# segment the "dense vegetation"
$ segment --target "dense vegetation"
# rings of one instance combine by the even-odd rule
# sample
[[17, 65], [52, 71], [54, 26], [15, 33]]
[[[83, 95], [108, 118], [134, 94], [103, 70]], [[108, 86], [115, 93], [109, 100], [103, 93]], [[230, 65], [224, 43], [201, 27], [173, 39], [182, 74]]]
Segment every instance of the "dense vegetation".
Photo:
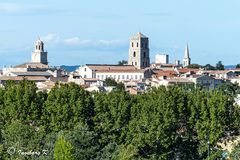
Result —
[[154, 88], [147, 93], [133, 96], [121, 90], [117, 90], [108, 94], [102, 93], [90, 93], [75, 84], [56, 84], [54, 88], [48, 93], [42, 92], [38, 92], [34, 82], [22, 81], [16, 85], [9, 81], [4, 88], [0, 88], [0, 159], [39, 159], [74, 160], [95, 159], [104, 160], [117, 159], [121, 160], [134, 159], [173, 159], [177, 158], [184, 159], [206, 159], [208, 151], [208, 141], [209, 141], [211, 160], [221, 156], [221, 151], [216, 146], [217, 142], [231, 132], [231, 134], [237, 134], [240, 127], [240, 109], [234, 105], [234, 95], [237, 94], [230, 89], [238, 90], [231, 86], [225, 86], [216, 90], [208, 91], [201, 89], [178, 87], [170, 87], [166, 89], [165, 87]]

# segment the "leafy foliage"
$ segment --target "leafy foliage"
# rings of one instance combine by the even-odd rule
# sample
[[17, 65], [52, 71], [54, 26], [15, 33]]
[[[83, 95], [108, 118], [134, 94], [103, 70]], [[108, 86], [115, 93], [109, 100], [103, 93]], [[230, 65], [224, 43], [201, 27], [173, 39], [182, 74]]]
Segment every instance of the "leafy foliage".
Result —
[[[240, 123], [240, 107], [234, 104], [234, 98], [239, 92], [239, 86], [235, 84], [225, 84], [214, 90], [210, 91], [190, 86], [178, 86], [153, 88], [146, 93], [139, 95], [132, 95], [120, 90], [108, 93], [90, 93], [75, 84], [58, 84], [48, 93], [42, 92], [38, 92], [34, 83], [25, 80], [15, 84], [9, 81], [5, 87], [0, 89], [0, 156], [4, 159], [80, 159], [124, 159], [176, 159], [177, 157], [181, 159], [207, 159], [208, 141], [211, 149], [211, 159], [219, 158], [221, 154], [221, 150], [216, 150], [216, 144], [230, 132], [234, 134], [239, 134]], [[23, 156], [19, 154], [15, 154], [11, 155], [7, 153], [8, 147], [14, 147], [18, 151], [40, 151], [47, 150], [47, 155], [33, 156]], [[109, 85], [118, 84], [109, 80]]]
[[219, 70], [224, 70], [224, 64], [223, 66], [222, 61], [218, 61], [218, 63], [216, 65], [216, 69]]
[[198, 64], [191, 64], [187, 66], [187, 68], [191, 68], [196, 69], [202, 68], [202, 66]]

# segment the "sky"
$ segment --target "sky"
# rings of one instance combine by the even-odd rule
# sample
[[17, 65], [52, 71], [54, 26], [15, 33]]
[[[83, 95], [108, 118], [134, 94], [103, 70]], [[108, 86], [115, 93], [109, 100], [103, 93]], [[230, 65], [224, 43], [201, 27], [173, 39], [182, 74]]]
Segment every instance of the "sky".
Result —
[[226, 65], [235, 64], [240, 63], [240, 0], [234, 0], [145, 0], [70, 0], [66, 1], [54, 0], [43, 1], [23, 0], [0, 0], [0, 66], [8, 65], [17, 65], [31, 60], [31, 53], [34, 49], [34, 44], [39, 36], [45, 43], [45, 48], [48, 52], [48, 61], [51, 66], [66, 65], [80, 65], [92, 63], [107, 64], [114, 64], [121, 60], [127, 60], [128, 56], [129, 41], [129, 37], [140, 31], [149, 38], [150, 44], [151, 63], [155, 61], [155, 55], [161, 53], [169, 54], [170, 62], [174, 62], [176, 58], [182, 61], [186, 44], [189, 43], [190, 56], [193, 63], [214, 65], [220, 60]]

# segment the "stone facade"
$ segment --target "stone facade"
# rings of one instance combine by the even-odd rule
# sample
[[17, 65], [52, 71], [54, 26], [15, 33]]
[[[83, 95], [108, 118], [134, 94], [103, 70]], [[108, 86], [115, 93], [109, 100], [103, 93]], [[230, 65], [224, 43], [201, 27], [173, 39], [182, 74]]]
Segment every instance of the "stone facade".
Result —
[[137, 35], [130, 38], [130, 45], [129, 52], [128, 63], [129, 65], [133, 65], [137, 68], [139, 69], [143, 69], [150, 66], [149, 48], [149, 42], [148, 37], [144, 36], [143, 34], [139, 32]]
[[41, 63], [47, 65], [48, 63], [47, 56], [47, 52], [44, 51], [44, 43], [39, 39], [38, 39], [35, 44], [35, 49], [32, 53], [32, 63]]

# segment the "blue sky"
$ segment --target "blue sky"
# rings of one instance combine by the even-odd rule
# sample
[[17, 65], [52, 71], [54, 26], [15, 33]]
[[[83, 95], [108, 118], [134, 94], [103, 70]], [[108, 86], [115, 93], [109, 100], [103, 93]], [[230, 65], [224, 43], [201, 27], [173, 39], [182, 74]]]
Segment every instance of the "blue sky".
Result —
[[167, 53], [170, 57], [170, 63], [177, 59], [182, 60], [186, 43], [189, 42], [190, 54], [193, 63], [207, 64], [208, 63], [215, 65], [217, 61], [222, 60], [224, 64], [235, 64], [240, 63], [240, 21], [239, 17], [240, 13], [240, 0], [201, 0], [196, 1], [190, 0], [123, 0], [119, 1], [109, 0], [71, 0], [65, 1], [55, 0], [43, 1], [23, 0], [19, 1], [15, 0], [1, 0], [0, 5], [0, 65], [14, 65], [30, 61], [31, 54], [35, 40], [39, 35], [46, 45], [46, 49], [49, 53], [49, 59], [50, 65], [59, 65], [63, 64], [72, 65], [76, 65], [90, 63], [115, 63], [128, 57], [129, 37], [140, 31], [150, 38], [150, 47], [151, 61], [154, 61], [155, 54], [160, 53]]

